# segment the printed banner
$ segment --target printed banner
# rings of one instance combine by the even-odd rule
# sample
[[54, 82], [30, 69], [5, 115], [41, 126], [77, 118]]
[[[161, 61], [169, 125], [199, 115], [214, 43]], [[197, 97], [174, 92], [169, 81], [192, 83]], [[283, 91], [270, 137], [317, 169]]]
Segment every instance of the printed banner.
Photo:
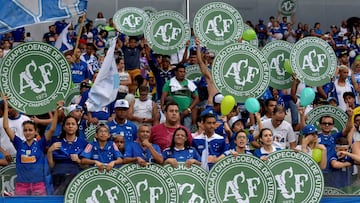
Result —
[[237, 102], [245, 102], [246, 98], [252, 97], [256, 98], [262, 95], [266, 90], [270, 81], [270, 71], [268, 62], [263, 53], [256, 47], [248, 44], [236, 43], [237, 44], [228, 45], [217, 54], [214, 60], [212, 70], [211, 68], [214, 83], [219, 92], [220, 92], [224, 95], [233, 95]]
[[87, 5], [87, 0], [67, 1], [44, 1], [29, 1], [7, 0], [0, 0], [0, 4], [1, 4], [3, 8], [0, 13], [0, 33], [15, 29], [19, 27], [40, 23], [49, 22], [54, 22], [58, 20], [67, 19], [74, 17], [72, 16], [82, 15], [86, 11]]
[[195, 35], [199, 38], [200, 42], [205, 45], [208, 49], [219, 51], [226, 46], [233, 43], [237, 42], [244, 30], [243, 21], [242, 17], [238, 11], [232, 6], [228, 4], [221, 2], [213, 2], [206, 5], [199, 9], [196, 14], [193, 21], [193, 26]]
[[64, 99], [69, 92], [72, 80], [72, 74], [68, 62], [62, 53], [53, 46], [42, 42], [29, 42], [18, 45], [14, 48], [6, 55], [1, 64], [0, 75], [1, 80], [0, 87], [1, 92], [5, 94], [9, 97], [9, 104], [14, 108], [23, 113], [30, 115], [40, 115], [52, 111], [56, 106], [56, 102]]
[[145, 26], [147, 22], [149, 17], [147, 13], [143, 10], [135, 7], [128, 7], [118, 10], [114, 15], [113, 20], [115, 25], [118, 30], [119, 31], [129, 36], [135, 36], [142, 35], [144, 32]]
[[183, 15], [178, 12], [169, 10], [163, 10], [165, 11], [160, 11], [151, 16], [146, 24], [145, 29], [144, 35], [147, 40], [148, 45], [157, 53], [166, 55], [170, 55], [176, 53], [180, 50], [184, 48], [186, 41], [190, 40], [191, 31], [190, 26], [186, 19]]

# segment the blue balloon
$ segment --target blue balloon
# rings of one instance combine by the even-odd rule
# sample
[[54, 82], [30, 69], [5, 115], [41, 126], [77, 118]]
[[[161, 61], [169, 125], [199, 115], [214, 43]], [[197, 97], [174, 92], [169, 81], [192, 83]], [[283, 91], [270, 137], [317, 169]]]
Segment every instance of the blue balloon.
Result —
[[313, 89], [309, 87], [307, 87], [303, 89], [300, 96], [300, 102], [301, 106], [305, 107], [305, 106], [309, 105], [314, 101], [315, 97], [315, 93]]
[[260, 108], [260, 104], [258, 100], [255, 98], [250, 98], [246, 99], [245, 103], [245, 107], [247, 111], [253, 114], [257, 112], [259, 112]]

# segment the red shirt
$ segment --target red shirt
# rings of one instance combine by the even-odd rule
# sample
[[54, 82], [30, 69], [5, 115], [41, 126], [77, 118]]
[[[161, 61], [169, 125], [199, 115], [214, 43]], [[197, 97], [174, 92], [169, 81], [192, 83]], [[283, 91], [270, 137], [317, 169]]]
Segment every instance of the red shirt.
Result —
[[[151, 143], [159, 145], [161, 150], [162, 151], [167, 148], [170, 147], [172, 140], [174, 132], [177, 128], [174, 128], [166, 127], [164, 123], [162, 123], [157, 125], [156, 125], [151, 128], [151, 132], [150, 141]], [[181, 127], [183, 128], [187, 131], [188, 137], [190, 144], [191, 146], [192, 138], [190, 131], [184, 126], [180, 125], [177, 127]]]

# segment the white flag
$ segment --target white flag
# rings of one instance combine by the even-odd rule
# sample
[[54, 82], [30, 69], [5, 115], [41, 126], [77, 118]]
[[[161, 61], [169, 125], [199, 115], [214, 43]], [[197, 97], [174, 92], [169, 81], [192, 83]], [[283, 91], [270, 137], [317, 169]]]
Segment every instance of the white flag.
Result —
[[205, 137], [205, 148], [202, 152], [201, 161], [201, 167], [205, 169], [207, 171], [209, 171], [208, 160], [209, 152], [208, 143], [208, 139], [206, 134]]
[[109, 104], [115, 100], [118, 92], [119, 82], [119, 77], [115, 61], [114, 54], [116, 43], [117, 36], [111, 40], [111, 44], [103, 63], [102, 67], [101, 67], [94, 83], [92, 87], [89, 92], [89, 97], [86, 103], [87, 110], [92, 112], [96, 112], [101, 110], [105, 106]]
[[55, 47], [61, 51], [63, 53], [69, 50], [72, 50], [73, 48], [73, 46], [68, 38], [68, 33], [69, 33], [68, 29], [71, 24], [70, 22], [62, 31], [59, 36], [55, 43]]

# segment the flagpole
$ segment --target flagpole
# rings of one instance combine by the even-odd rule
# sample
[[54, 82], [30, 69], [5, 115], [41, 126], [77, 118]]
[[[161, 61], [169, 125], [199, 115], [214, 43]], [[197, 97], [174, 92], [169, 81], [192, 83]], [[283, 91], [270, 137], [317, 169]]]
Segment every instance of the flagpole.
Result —
[[86, 14], [85, 12], [82, 16], [80, 27], [79, 32], [77, 36], [76, 42], [74, 50], [77, 48], [78, 48], [78, 46], [82, 32], [84, 26], [84, 22], [86, 18]]

